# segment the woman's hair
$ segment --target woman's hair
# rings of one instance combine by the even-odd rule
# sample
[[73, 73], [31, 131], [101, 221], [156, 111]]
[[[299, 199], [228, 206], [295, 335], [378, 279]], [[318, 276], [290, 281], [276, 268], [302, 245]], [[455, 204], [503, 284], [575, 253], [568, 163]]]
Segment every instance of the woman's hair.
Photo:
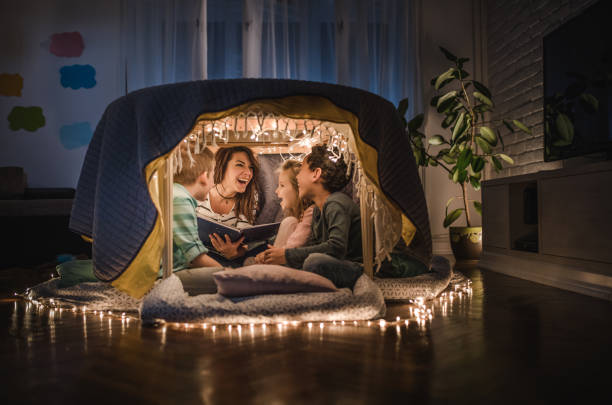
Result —
[[[210, 173], [213, 169], [214, 163], [214, 156], [211, 150], [206, 147], [197, 154], [191, 152], [189, 155], [186, 150], [182, 148], [180, 152], [182, 164], [182, 168], [180, 172], [174, 175], [174, 182], [184, 185], [191, 185], [196, 182], [197, 178], [204, 172]], [[191, 147], [188, 143], [186, 147]]]
[[256, 181], [260, 168], [258, 162], [250, 148], [243, 146], [226, 147], [218, 149], [215, 155], [215, 164], [214, 183], [219, 184], [223, 181], [228, 164], [232, 157], [236, 153], [243, 152], [247, 154], [253, 171], [253, 175], [251, 180], [248, 184], [244, 193], [240, 193], [236, 195], [235, 212], [237, 216], [244, 215], [247, 219], [249, 223], [254, 223], [258, 188]]
[[297, 179], [297, 174], [299, 173], [301, 166], [301, 162], [294, 160], [286, 160], [277, 171], [278, 173], [283, 172], [287, 172], [289, 180], [295, 196], [296, 205], [293, 207], [289, 207], [284, 211], [285, 216], [292, 216], [301, 219], [306, 208], [312, 204], [312, 202], [305, 198], [299, 198], [299, 189]]
[[351, 175], [347, 173], [348, 168], [343, 158], [334, 159], [334, 157], [325, 145], [318, 145], [312, 147], [311, 153], [306, 156], [304, 160], [308, 165], [311, 171], [317, 168], [321, 169], [321, 175], [323, 187], [330, 192], [334, 192], [342, 190], [348, 183]]

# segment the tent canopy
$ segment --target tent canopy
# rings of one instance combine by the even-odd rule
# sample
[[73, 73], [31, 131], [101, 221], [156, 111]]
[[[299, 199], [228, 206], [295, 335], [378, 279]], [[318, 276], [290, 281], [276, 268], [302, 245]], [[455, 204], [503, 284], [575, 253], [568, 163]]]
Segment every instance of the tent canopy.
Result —
[[69, 228], [93, 240], [94, 275], [135, 296], [142, 296], [151, 288], [158, 273], [161, 256], [163, 231], [155, 193], [151, 188], [151, 181], [162, 161], [170, 156], [180, 142], [191, 133], [203, 119], [218, 119], [242, 112], [255, 105], [291, 118], [305, 118], [349, 125], [354, 139], [354, 146], [364, 175], [375, 188], [403, 217], [416, 231], [409, 247], [413, 256], [429, 265], [432, 247], [426, 202], [414, 158], [400, 118], [394, 106], [385, 99], [364, 91], [339, 85], [289, 80], [263, 79], [235, 79], [189, 82], [153, 87], [137, 91], [120, 98], [109, 105], [98, 125], [88, 149], [79, 180]]

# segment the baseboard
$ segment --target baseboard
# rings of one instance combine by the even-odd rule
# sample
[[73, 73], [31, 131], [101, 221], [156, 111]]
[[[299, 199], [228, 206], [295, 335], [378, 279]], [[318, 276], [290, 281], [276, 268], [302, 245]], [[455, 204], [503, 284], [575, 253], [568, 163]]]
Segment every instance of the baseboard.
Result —
[[434, 255], [452, 255], [452, 250], [450, 245], [449, 234], [448, 233], [444, 234], [432, 235], [432, 249]]
[[512, 256], [484, 250], [480, 258], [479, 267], [485, 269], [550, 286], [612, 301], [612, 277], [581, 270], [579, 265], [567, 265], [543, 260], [535, 254], [533, 258]]

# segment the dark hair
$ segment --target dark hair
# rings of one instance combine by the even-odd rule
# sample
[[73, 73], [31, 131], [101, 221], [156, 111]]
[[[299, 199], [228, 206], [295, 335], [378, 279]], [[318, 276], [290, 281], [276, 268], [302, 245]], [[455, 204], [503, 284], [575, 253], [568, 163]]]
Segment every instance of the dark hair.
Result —
[[332, 192], [340, 191], [348, 184], [350, 177], [348, 173], [348, 167], [343, 158], [334, 159], [334, 157], [325, 144], [312, 147], [311, 153], [306, 156], [304, 160], [308, 165], [311, 171], [319, 167], [322, 171], [321, 176], [323, 180], [323, 186], [327, 191]]
[[244, 215], [251, 224], [255, 222], [255, 214], [257, 195], [258, 191], [256, 181], [260, 169], [258, 162], [250, 148], [243, 146], [235, 146], [218, 149], [215, 155], [215, 164], [214, 183], [219, 184], [223, 181], [228, 164], [232, 157], [236, 153], [243, 152], [247, 154], [253, 169], [253, 175], [251, 180], [248, 184], [244, 193], [237, 194], [235, 201], [235, 212], [237, 216]]

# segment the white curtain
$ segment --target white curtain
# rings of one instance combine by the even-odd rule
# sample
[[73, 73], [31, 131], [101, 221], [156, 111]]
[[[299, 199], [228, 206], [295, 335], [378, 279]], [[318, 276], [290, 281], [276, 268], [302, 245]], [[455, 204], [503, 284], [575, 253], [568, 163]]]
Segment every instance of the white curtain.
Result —
[[336, 83], [361, 88], [383, 96], [395, 104], [406, 96], [410, 99], [409, 117], [422, 109], [418, 66], [419, 0], [127, 0], [123, 0], [122, 43], [126, 92], [151, 85], [206, 78], [212, 79], [250, 77], [285, 78]]
[[206, 13], [207, 9], [206, 0], [122, 0], [121, 34], [122, 74], [125, 81], [124, 85], [126, 93], [137, 89], [160, 84], [202, 79], [206, 78], [207, 66]]
[[[409, 117], [422, 109], [421, 92], [418, 68], [418, 11], [419, 1], [393, 0], [242, 0], [242, 37], [234, 36], [234, 42], [224, 41], [224, 51], [228, 52], [233, 46], [242, 48], [242, 77], [288, 78], [336, 83], [361, 88], [383, 96], [395, 104], [404, 97], [410, 97]], [[239, 8], [239, 1], [223, 2], [226, 12], [230, 7]], [[235, 12], [234, 31], [240, 18], [239, 12]], [[209, 35], [209, 47], [217, 39]], [[209, 0], [209, 13], [212, 13], [213, 0]], [[223, 73], [216, 71], [217, 78]], [[239, 71], [235, 65], [233, 72]]]

